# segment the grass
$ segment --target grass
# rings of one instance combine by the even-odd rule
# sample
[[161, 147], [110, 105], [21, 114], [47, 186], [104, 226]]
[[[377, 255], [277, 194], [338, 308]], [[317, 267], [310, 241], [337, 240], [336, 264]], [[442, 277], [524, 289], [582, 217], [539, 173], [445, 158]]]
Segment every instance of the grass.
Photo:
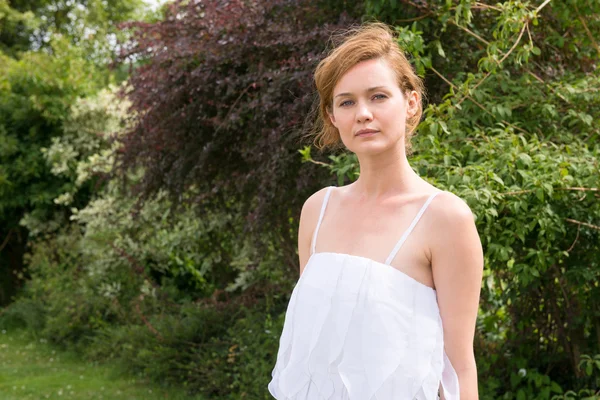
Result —
[[22, 332], [7, 332], [3, 330], [0, 334], [0, 399], [5, 400], [47, 399], [108, 400], [156, 400], [160, 399], [179, 400], [202, 400], [201, 397], [187, 396], [182, 390], [175, 388], [163, 388], [133, 377], [124, 375], [118, 366], [107, 364], [99, 365], [81, 360], [75, 354], [55, 350], [42, 339], [32, 339]]

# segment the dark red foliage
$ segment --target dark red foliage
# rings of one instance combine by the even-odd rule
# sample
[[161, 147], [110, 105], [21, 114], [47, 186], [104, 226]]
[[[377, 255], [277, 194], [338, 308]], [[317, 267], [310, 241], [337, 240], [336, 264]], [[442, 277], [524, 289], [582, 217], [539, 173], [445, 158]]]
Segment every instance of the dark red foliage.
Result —
[[[312, 75], [314, 68], [324, 53], [331, 33], [354, 23], [353, 10], [345, 10], [344, 2], [294, 1], [290, 0], [230, 1], [193, 1], [176, 1], [170, 6], [164, 21], [154, 24], [130, 23], [125, 26], [135, 32], [133, 43], [124, 45], [120, 61], [135, 60], [141, 63], [130, 79], [131, 87], [127, 94], [133, 103], [134, 127], [123, 139], [124, 147], [119, 159], [122, 172], [142, 165], [145, 172], [138, 189], [146, 198], [165, 188], [177, 199], [193, 184], [202, 193], [195, 201], [225, 207], [232, 202], [243, 204], [250, 228], [256, 232], [280, 230], [290, 246], [289, 216], [297, 217], [302, 203], [309, 193], [322, 186], [325, 176], [322, 168], [301, 164], [299, 152], [305, 119], [315, 99]], [[359, 11], [361, 6], [350, 1]]]

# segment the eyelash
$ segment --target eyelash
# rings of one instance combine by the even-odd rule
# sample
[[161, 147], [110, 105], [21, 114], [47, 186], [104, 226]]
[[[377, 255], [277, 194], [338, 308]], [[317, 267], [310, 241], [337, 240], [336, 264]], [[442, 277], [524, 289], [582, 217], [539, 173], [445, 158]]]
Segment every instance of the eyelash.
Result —
[[[339, 104], [340, 107], [344, 107], [348, 102], [351, 102], [351, 100], [346, 100]], [[383, 94], [377, 94], [372, 97], [374, 100], [375, 98], [376, 97], [381, 96], [383, 98], [387, 98], [387, 96]]]

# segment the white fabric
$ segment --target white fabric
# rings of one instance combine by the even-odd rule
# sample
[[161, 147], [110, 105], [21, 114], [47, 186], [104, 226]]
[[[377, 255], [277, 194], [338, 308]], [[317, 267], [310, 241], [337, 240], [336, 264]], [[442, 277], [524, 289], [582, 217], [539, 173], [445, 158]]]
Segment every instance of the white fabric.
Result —
[[[271, 395], [280, 400], [432, 400], [438, 399], [438, 389], [442, 386], [446, 400], [459, 400], [458, 378], [444, 350], [442, 321], [440, 317], [435, 290], [417, 281], [392, 266], [359, 256], [328, 252], [314, 253], [315, 241], [331, 190], [329, 187], [313, 239], [311, 255], [303, 272], [293, 291], [288, 306], [276, 362], [268, 388]], [[407, 231], [409, 233], [437, 193], [434, 193], [426, 202]], [[388, 258], [391, 261], [408, 235], [404, 234]]]
[[[390, 265], [399, 250], [406, 240], [407, 238], [414, 228], [431, 202], [439, 192], [433, 192], [428, 198], [414, 219], [409, 227], [402, 236], [384, 263]], [[322, 214], [324, 214], [324, 210], [322, 210]], [[330, 190], [327, 191], [330, 193]]]
[[313, 236], [311, 246], [311, 254], [315, 253], [316, 245], [317, 235], [326, 209], [331, 192], [333, 187], [328, 187], [323, 201], [319, 217]]

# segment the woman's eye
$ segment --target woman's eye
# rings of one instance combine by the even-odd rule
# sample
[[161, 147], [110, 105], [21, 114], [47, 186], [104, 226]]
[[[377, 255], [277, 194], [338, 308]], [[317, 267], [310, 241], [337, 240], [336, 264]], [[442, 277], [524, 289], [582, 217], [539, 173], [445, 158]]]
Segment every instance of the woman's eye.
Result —
[[373, 96], [373, 99], [378, 100], [387, 98], [387, 96], [383, 94], [377, 94]]
[[347, 100], [340, 103], [340, 107], [343, 107], [348, 106], [352, 104], [352, 101], [351, 100]]

